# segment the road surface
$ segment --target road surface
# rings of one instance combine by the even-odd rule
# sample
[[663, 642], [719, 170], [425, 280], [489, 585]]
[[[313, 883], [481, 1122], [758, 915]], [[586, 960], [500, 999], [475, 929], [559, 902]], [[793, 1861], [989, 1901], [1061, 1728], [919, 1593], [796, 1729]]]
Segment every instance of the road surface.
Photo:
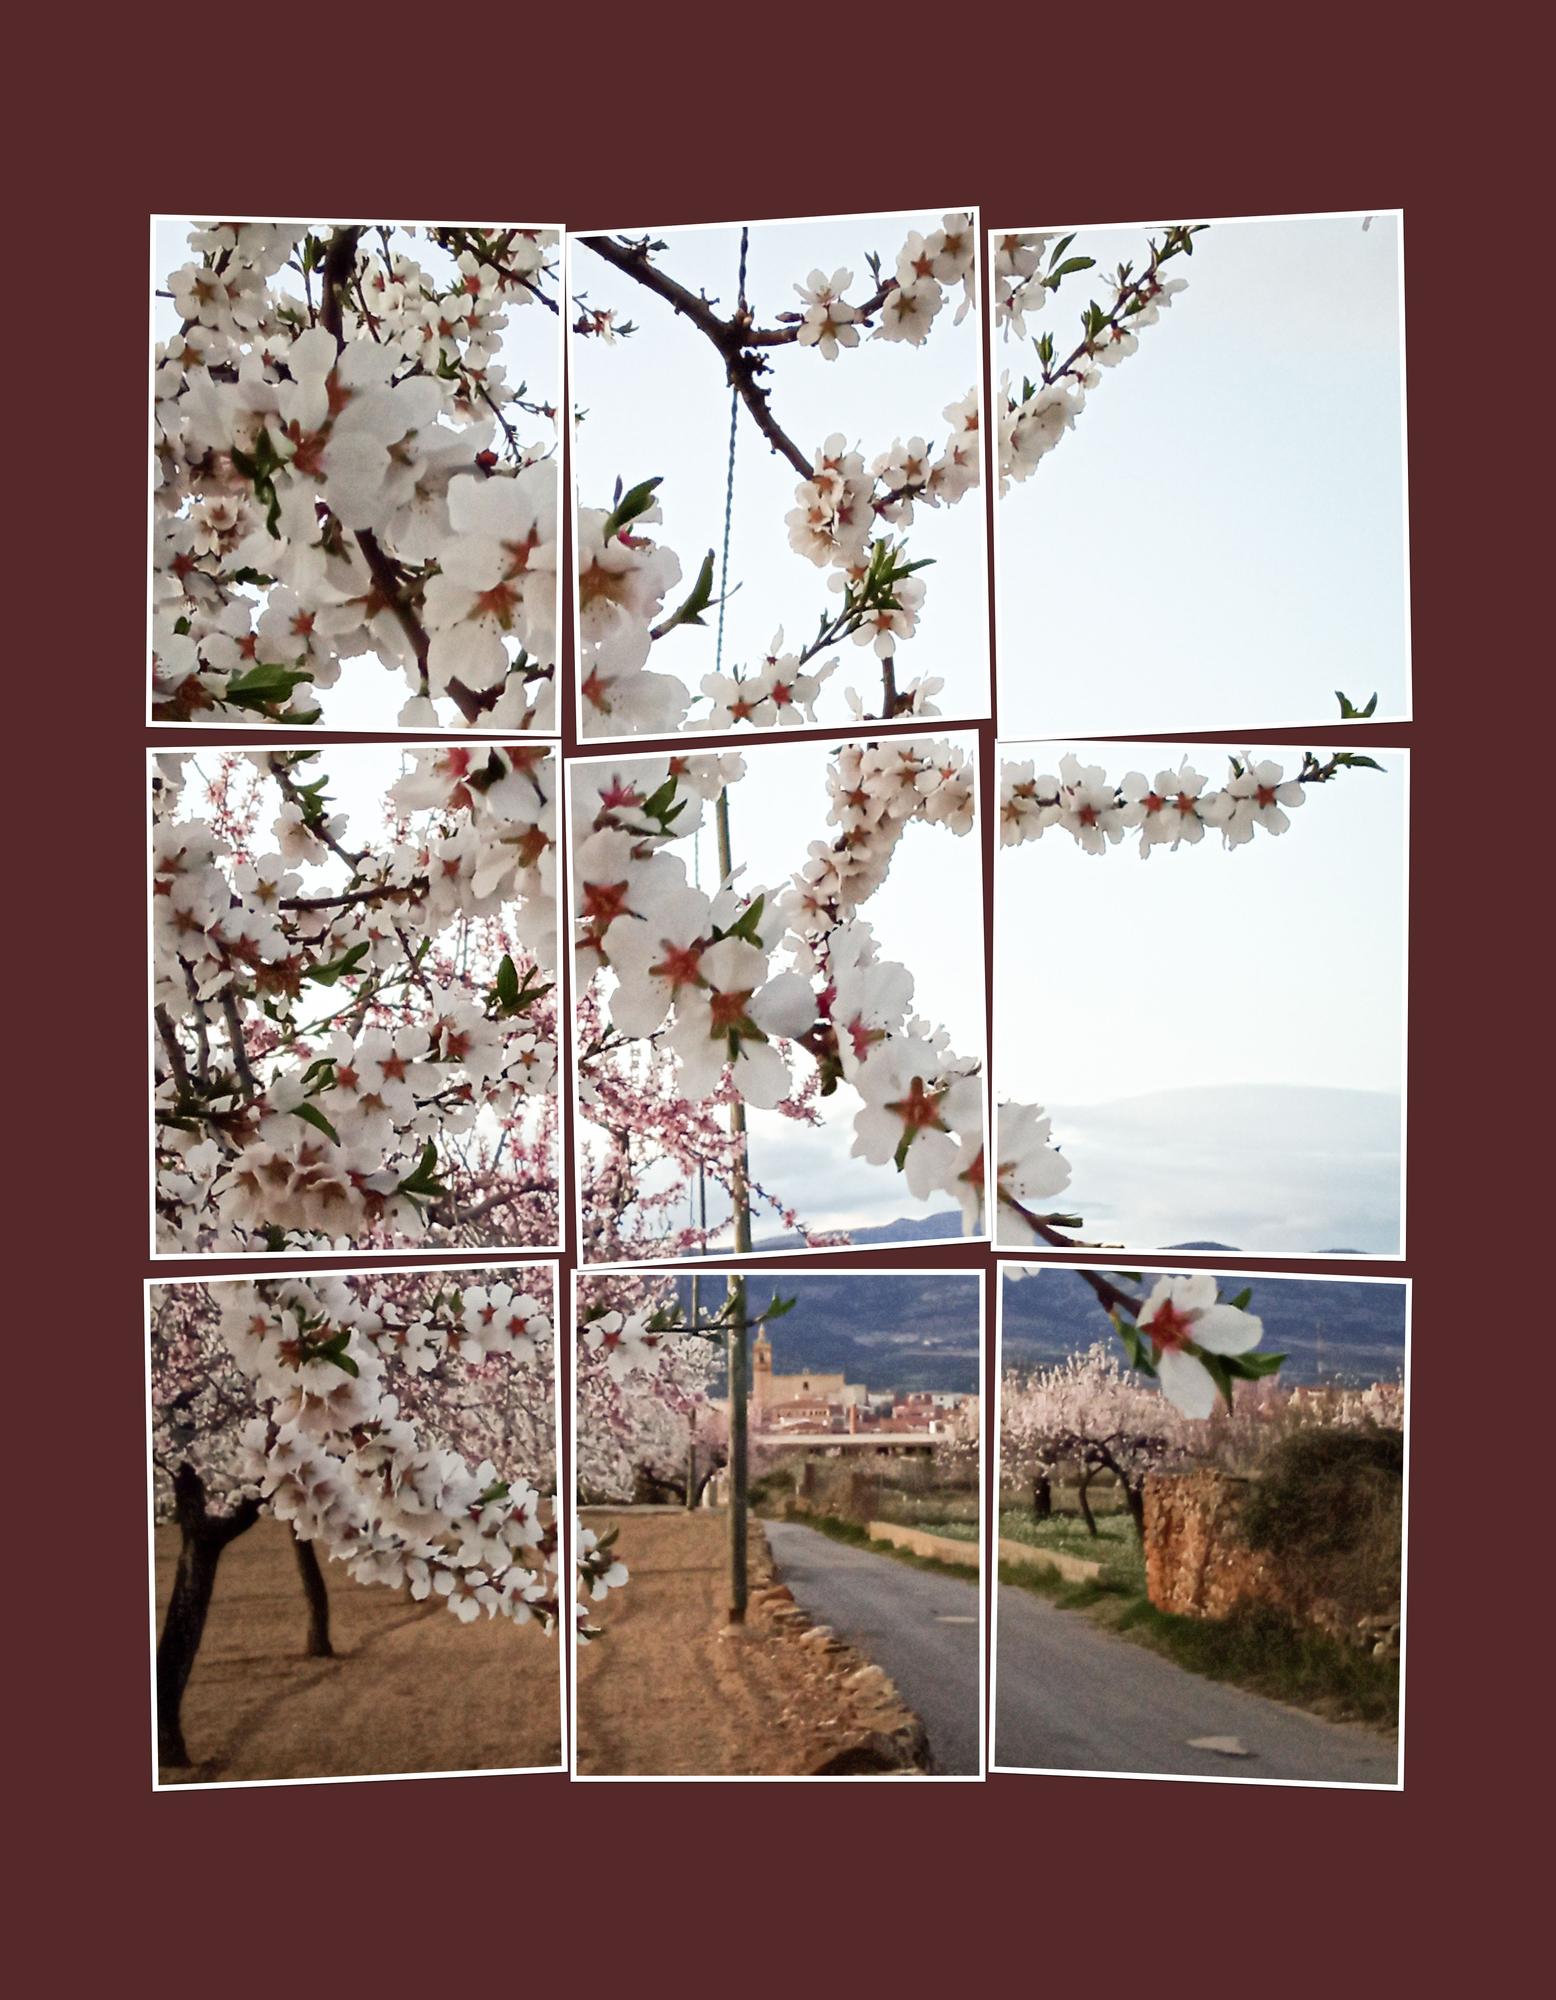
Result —
[[796, 1523], [769, 1521], [763, 1523], [778, 1570], [799, 1604], [816, 1622], [824, 1623], [892, 1677], [905, 1701], [924, 1721], [933, 1772], [976, 1775], [979, 1768], [979, 1698], [980, 1664], [979, 1587], [973, 1582], [923, 1569], [837, 1541]]
[[[1061, 1610], [1029, 1591], [1003, 1584], [998, 1591], [993, 1765], [1008, 1767], [1393, 1785], [1397, 1774], [1397, 1747], [1389, 1737], [1358, 1725], [1332, 1723], [1247, 1691], [1190, 1673], [1143, 1646], [1109, 1633], [1079, 1612]], [[1223, 1749], [1193, 1746], [1204, 1738], [1223, 1739]], [[1248, 1754], [1226, 1754], [1233, 1744]]]

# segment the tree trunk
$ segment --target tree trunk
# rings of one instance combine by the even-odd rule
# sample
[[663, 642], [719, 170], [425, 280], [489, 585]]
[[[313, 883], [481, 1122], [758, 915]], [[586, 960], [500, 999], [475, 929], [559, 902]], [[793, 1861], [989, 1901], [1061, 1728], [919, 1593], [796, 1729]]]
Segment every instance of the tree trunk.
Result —
[[311, 1658], [334, 1658], [330, 1630], [330, 1614], [327, 1588], [313, 1543], [301, 1540], [293, 1536], [294, 1549], [308, 1607], [308, 1624], [306, 1655]]
[[230, 1517], [208, 1515], [204, 1483], [192, 1464], [180, 1464], [173, 1478], [175, 1513], [182, 1540], [174, 1582], [156, 1652], [156, 1684], [159, 1763], [185, 1767], [191, 1762], [182, 1732], [181, 1705], [203, 1635], [220, 1557], [227, 1544], [252, 1525], [260, 1513], [258, 1500], [244, 1500]]
[[1143, 1481], [1121, 1480], [1138, 1543], [1143, 1547], [1145, 1538], [1144, 1531]]
[[1047, 1473], [1034, 1475], [1032, 1482], [1032, 1509], [1035, 1519], [1040, 1522], [1051, 1519], [1053, 1510], [1051, 1478]]
[[1090, 1536], [1097, 1537], [1099, 1532], [1089, 1501], [1088, 1490], [1090, 1480], [1093, 1475], [1093, 1469], [1083, 1468], [1080, 1473], [1077, 1488], [1077, 1496], [1080, 1509], [1086, 1528]]

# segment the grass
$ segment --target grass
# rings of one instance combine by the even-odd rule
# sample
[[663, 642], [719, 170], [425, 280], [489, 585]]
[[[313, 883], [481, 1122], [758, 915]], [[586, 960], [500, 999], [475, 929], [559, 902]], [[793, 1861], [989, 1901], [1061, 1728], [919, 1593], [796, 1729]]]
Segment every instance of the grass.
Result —
[[1398, 1725], [1398, 1662], [1341, 1643], [1311, 1627], [1296, 1624], [1267, 1607], [1249, 1606], [1222, 1620], [1202, 1620], [1165, 1614], [1141, 1596], [1124, 1607], [1116, 1628], [1191, 1671], [1337, 1718], [1358, 1719], [1388, 1728]]
[[1145, 1585], [1144, 1556], [1128, 1514], [1097, 1515], [1098, 1535], [1093, 1538], [1078, 1517], [1057, 1514], [1045, 1521], [1037, 1521], [1029, 1508], [1009, 1507], [1001, 1510], [999, 1528], [1001, 1538], [1085, 1560], [1102, 1562], [1108, 1580], [1143, 1593]]
[[935, 1533], [968, 1533], [976, 1539], [980, 1509], [980, 1496], [976, 1491], [940, 1490], [914, 1494], [886, 1491], [880, 1493], [878, 1519]]
[[816, 1530], [834, 1540], [884, 1556], [913, 1567], [976, 1582], [979, 1576], [977, 1565], [951, 1563], [928, 1557], [871, 1538], [863, 1525], [831, 1516], [793, 1512], [784, 1517]]
[[898, 1523], [894, 1525], [910, 1525], [943, 1538], [968, 1542], [976, 1544], [979, 1536], [979, 1523], [976, 1518], [969, 1520], [957, 1519], [951, 1520], [929, 1518], [915, 1521], [910, 1524]]

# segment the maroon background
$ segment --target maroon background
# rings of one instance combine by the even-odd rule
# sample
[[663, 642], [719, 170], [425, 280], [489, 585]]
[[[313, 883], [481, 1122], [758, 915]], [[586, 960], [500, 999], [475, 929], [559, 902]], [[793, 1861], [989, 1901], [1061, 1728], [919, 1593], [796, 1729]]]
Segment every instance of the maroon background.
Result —
[[[16, 1314], [13, 1437], [37, 1463], [17, 1501], [11, 1605], [33, 1691], [13, 1713], [30, 1804], [12, 1819], [40, 1879], [24, 1909], [58, 1984], [67, 1960], [131, 1976], [148, 1962], [220, 1991], [387, 1959], [400, 1986], [415, 1963], [462, 1982], [529, 1972], [560, 1921], [574, 1978], [691, 1982], [784, 1959], [828, 1980], [909, 1962], [917, 1979], [986, 1964], [1042, 1981], [1078, 1969], [1130, 1984], [1154, 1970], [1240, 1987], [1320, 1966], [1343, 1990], [1393, 1972], [1424, 1942], [1440, 1977], [1505, 1949], [1503, 1898], [1524, 1869], [1511, 1786], [1527, 1814], [1543, 1516], [1519, 1507], [1523, 1463], [1546, 1449], [1537, 1412], [1548, 1224], [1531, 1197], [1550, 1151], [1532, 1052], [1550, 922], [1532, 923], [1515, 818], [1540, 796], [1546, 738], [1530, 739], [1531, 652], [1549, 643], [1519, 585], [1544, 569], [1535, 541], [1549, 431], [1533, 419], [1545, 334], [1531, 312], [1543, 233], [1511, 208], [1531, 178], [1534, 66], [1487, 15], [1439, 56], [1395, 31], [1363, 39], [1355, 15], [1168, 17], [1155, 50], [1119, 16], [905, 27], [868, 14], [852, 49], [838, 15], [743, 11], [698, 35], [664, 15], [568, 15], [579, 35], [547, 59], [524, 15], [461, 24], [459, 61], [425, 18], [337, 35], [332, 17], [246, 16], [227, 51], [196, 16], [99, 31], [42, 72], [69, 81], [11, 198], [25, 367], [13, 376], [14, 453], [64, 472], [13, 528], [12, 605], [34, 629], [11, 659], [14, 719], [43, 699], [57, 733], [19, 747], [50, 814], [23, 879], [54, 931], [42, 966], [12, 962], [11, 996], [49, 1031], [18, 1038], [32, 1109], [12, 1119], [11, 1253], [37, 1303]], [[1415, 1295], [1407, 1791], [1403, 1795], [1024, 1777], [931, 1786], [571, 1786], [561, 1777], [153, 1794], [149, 1782], [141, 1307], [145, 1169], [143, 660], [147, 213], [521, 215], [588, 227], [944, 205], [977, 202], [983, 226], [1404, 205], [1406, 209], [1416, 725], [1376, 733], [1414, 748], [1410, 1235]], [[41, 1202], [23, 1179], [39, 1132], [53, 1168]], [[1254, 702], [1223, 731], [1275, 740]], [[867, 1261], [947, 1263], [943, 1247]], [[22, 49], [23, 112], [40, 100]]]

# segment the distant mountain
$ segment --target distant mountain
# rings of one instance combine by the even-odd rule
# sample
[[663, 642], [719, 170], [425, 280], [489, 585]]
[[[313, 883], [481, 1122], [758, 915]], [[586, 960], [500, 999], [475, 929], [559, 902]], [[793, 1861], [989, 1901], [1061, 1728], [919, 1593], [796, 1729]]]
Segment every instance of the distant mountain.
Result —
[[[920, 1218], [899, 1218], [889, 1223], [853, 1229], [848, 1232], [851, 1244], [896, 1243], [960, 1238], [963, 1234], [963, 1220], [960, 1210], [945, 1210]], [[762, 1251], [805, 1247], [804, 1238], [795, 1232], [786, 1235], [760, 1239], [753, 1247]]]
[[[770, 1333], [777, 1373], [840, 1372], [877, 1390], [947, 1389], [978, 1393], [979, 1295], [976, 1274], [948, 1275], [898, 1270], [878, 1273], [826, 1273], [754, 1272], [747, 1275], [752, 1302], [764, 1305], [774, 1293], [797, 1300], [793, 1311], [773, 1323]], [[691, 1278], [683, 1274], [676, 1281], [683, 1308], [689, 1309]]]
[[[1304, 1383], [1337, 1379], [1368, 1382], [1395, 1377], [1403, 1367], [1405, 1348], [1405, 1294], [1403, 1284], [1314, 1279], [1252, 1277], [1234, 1273], [1217, 1273], [1224, 1296], [1250, 1289], [1249, 1309], [1264, 1321], [1263, 1349], [1289, 1355], [1280, 1379]], [[1052, 1362], [1109, 1336], [1108, 1324], [1091, 1289], [1075, 1271], [1059, 1266], [1044, 1266], [1041, 1275], [1005, 1284], [1003, 1299], [1004, 1363], [1028, 1366]]]
[[1358, 1247], [1352, 1254], [1393, 1255], [1399, 1249], [1401, 1102], [1396, 1093], [1283, 1085], [1177, 1088], [1095, 1105], [1048, 1105], [1073, 1173], [1064, 1201], [1087, 1218], [1088, 1233], [1113, 1240], [1210, 1249], [1235, 1243], [1252, 1253], [1324, 1254], [1338, 1242]]

